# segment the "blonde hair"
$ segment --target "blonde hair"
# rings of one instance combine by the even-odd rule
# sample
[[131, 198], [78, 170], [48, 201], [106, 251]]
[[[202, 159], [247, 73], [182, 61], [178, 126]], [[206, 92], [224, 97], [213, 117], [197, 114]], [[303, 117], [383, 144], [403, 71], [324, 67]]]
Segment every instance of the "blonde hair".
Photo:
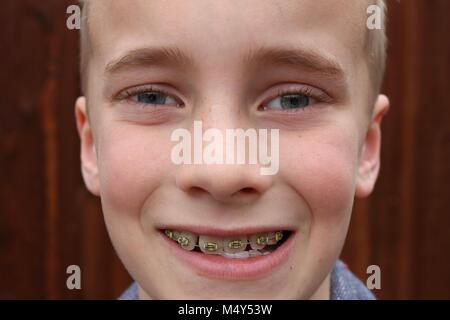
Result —
[[[370, 75], [372, 82], [374, 91], [374, 99], [379, 94], [384, 76], [385, 69], [387, 45], [386, 28], [386, 13], [387, 9], [386, 4], [386, 0], [368, 0], [368, 3], [376, 5], [382, 10], [382, 28], [378, 29], [370, 30], [366, 28], [365, 50], [368, 55], [368, 63]], [[87, 84], [86, 84], [88, 60], [91, 54], [92, 48], [90, 41], [88, 22], [89, 0], [79, 0], [82, 10], [82, 14], [80, 36], [80, 63], [81, 85], [83, 94], [86, 94], [87, 88]]]
[[379, 94], [384, 76], [387, 53], [387, 38], [386, 33], [387, 11], [386, 0], [372, 0], [371, 2], [380, 8], [382, 13], [382, 24], [381, 29], [376, 29], [372, 30], [366, 29], [366, 51], [368, 54], [369, 71], [371, 76], [374, 88], [375, 97]]
[[88, 0], [78, 0], [81, 7], [81, 18], [80, 39], [79, 44], [80, 48], [79, 53], [80, 70], [81, 88], [83, 94], [85, 95], [87, 91], [87, 82], [86, 84], [87, 73], [88, 59], [91, 54], [92, 47], [90, 42], [91, 40], [89, 35], [88, 20]]

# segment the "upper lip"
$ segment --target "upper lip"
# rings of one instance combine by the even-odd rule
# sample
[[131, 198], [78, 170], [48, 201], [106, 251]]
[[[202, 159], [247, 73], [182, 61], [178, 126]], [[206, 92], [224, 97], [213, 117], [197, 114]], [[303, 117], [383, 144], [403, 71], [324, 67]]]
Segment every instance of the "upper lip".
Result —
[[292, 227], [282, 226], [262, 226], [246, 227], [242, 227], [231, 229], [223, 229], [212, 226], [208, 226], [176, 225], [168, 225], [157, 229], [164, 230], [172, 230], [183, 231], [193, 233], [199, 235], [204, 235], [220, 237], [226, 237], [246, 235], [274, 232], [279, 231], [294, 231]]

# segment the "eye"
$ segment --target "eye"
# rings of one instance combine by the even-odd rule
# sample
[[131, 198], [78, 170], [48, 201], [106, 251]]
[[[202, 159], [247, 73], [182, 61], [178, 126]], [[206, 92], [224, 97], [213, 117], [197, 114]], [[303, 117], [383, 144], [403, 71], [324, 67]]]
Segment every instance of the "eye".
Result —
[[144, 93], [139, 93], [135, 95], [135, 98], [137, 102], [145, 104], [160, 105], [168, 104], [171, 105], [178, 105], [177, 101], [173, 98], [163, 93], [157, 92], [142, 92]]
[[159, 106], [162, 105], [181, 107], [182, 103], [178, 99], [174, 97], [170, 94], [161, 89], [151, 88], [139, 88], [137, 89], [130, 89], [119, 95], [118, 99], [123, 100], [130, 100], [133, 102], [143, 105]]
[[271, 100], [267, 105], [267, 108], [274, 109], [289, 110], [302, 109], [307, 107], [311, 104], [313, 104], [317, 102], [311, 97], [301, 93], [297, 94], [285, 94], [276, 98]]
[[299, 88], [283, 89], [279, 90], [274, 98], [266, 101], [260, 109], [265, 110], [291, 111], [293, 112], [305, 109], [320, 102], [326, 102], [330, 101], [330, 97], [324, 92], [318, 89], [312, 87], [304, 86]]

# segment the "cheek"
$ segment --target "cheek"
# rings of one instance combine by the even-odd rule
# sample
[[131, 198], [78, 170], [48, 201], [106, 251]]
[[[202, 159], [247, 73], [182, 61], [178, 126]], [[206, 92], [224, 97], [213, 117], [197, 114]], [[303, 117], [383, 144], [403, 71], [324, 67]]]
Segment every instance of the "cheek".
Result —
[[122, 126], [109, 129], [101, 135], [100, 142], [98, 146], [100, 184], [102, 203], [115, 212], [126, 212], [130, 214], [138, 214], [148, 196], [161, 184], [170, 163], [170, 151], [169, 134], [163, 131], [158, 131], [145, 127], [121, 125]]
[[322, 219], [329, 224], [335, 223], [344, 218], [343, 214], [351, 211], [355, 189], [355, 176], [357, 165], [357, 142], [354, 135], [347, 131], [340, 130], [336, 127], [302, 134], [290, 134], [281, 140], [280, 151], [280, 174], [306, 203], [312, 215], [313, 224]]

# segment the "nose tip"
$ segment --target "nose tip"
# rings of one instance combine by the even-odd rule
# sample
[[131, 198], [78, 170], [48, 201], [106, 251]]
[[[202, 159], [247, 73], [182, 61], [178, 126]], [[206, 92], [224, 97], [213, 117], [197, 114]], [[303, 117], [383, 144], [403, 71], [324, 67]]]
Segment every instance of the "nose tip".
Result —
[[177, 175], [177, 184], [179, 188], [190, 195], [199, 197], [204, 196], [208, 196], [220, 202], [249, 202], [261, 196], [266, 190], [270, 188], [272, 182], [269, 176], [259, 175], [259, 168], [250, 168], [244, 165], [234, 165], [229, 167], [223, 166], [199, 166], [191, 165], [190, 168], [186, 168]]

